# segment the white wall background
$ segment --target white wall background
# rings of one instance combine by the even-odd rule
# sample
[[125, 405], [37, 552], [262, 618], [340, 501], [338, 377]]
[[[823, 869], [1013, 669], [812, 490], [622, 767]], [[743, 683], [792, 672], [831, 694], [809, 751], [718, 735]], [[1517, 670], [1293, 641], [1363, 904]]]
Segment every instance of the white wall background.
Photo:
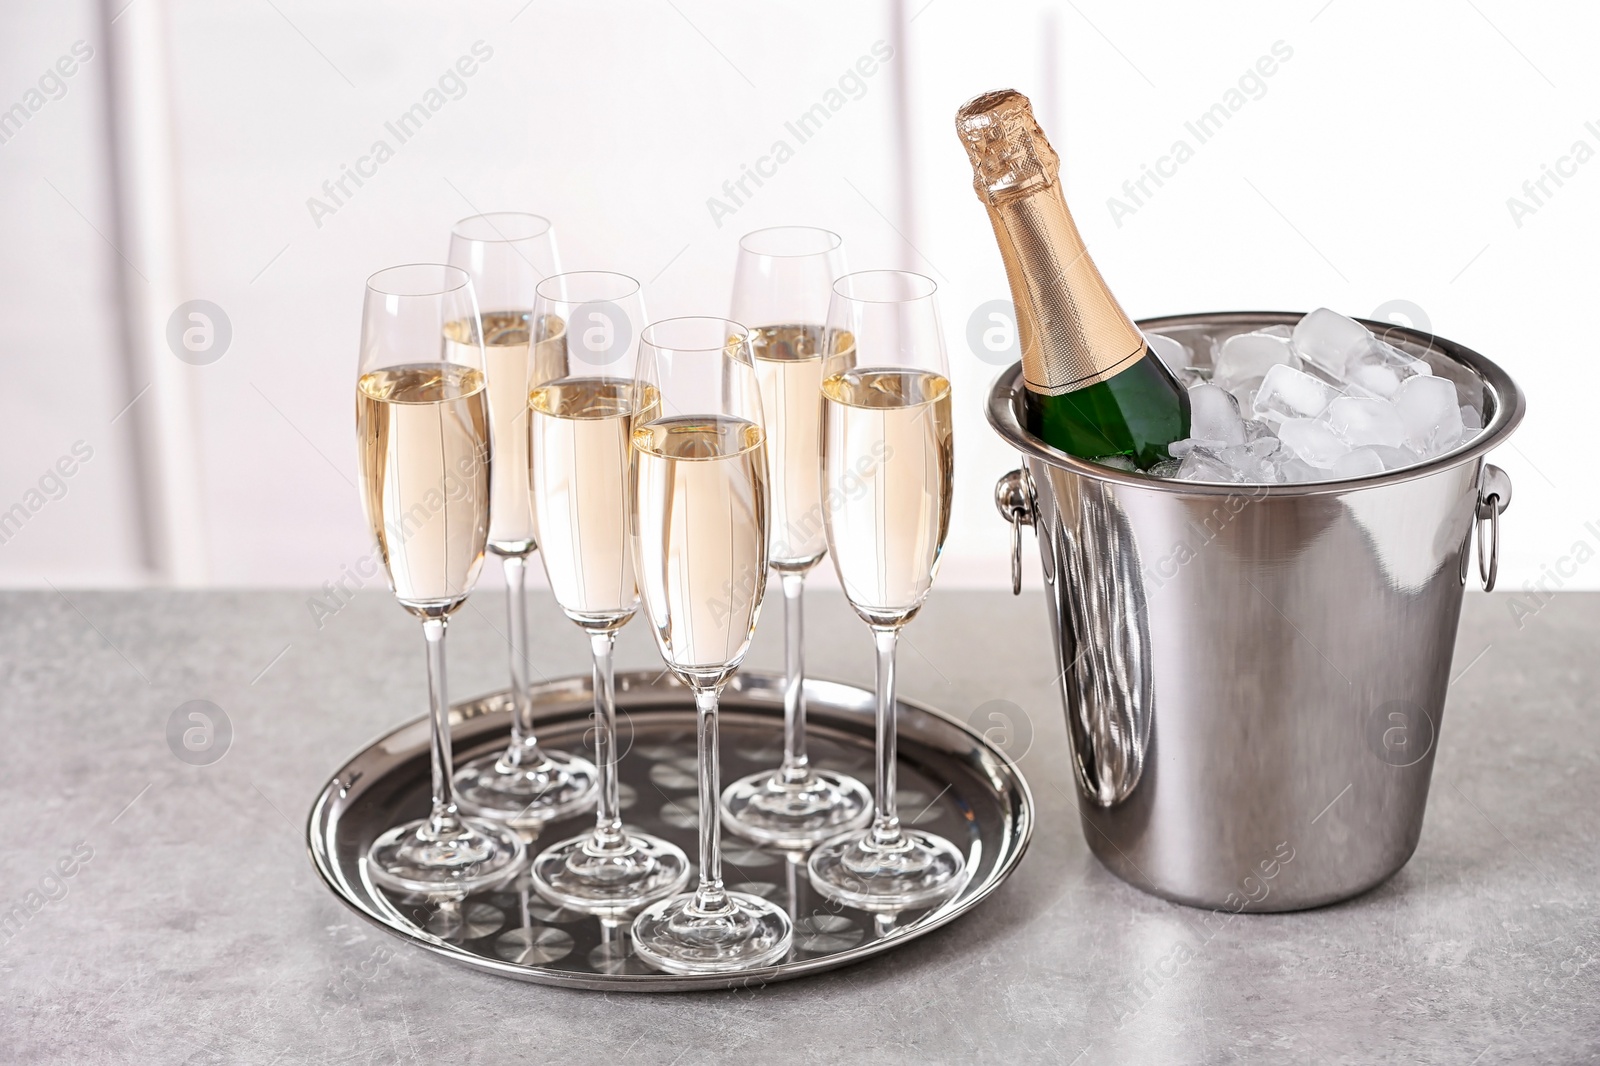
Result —
[[[0, 310], [4, 317], [0, 511], [21, 500], [78, 440], [94, 454], [0, 549], [0, 585], [185, 583], [318, 586], [368, 549], [356, 491], [351, 387], [363, 278], [388, 263], [443, 257], [449, 223], [479, 210], [530, 209], [555, 219], [566, 266], [625, 270], [644, 281], [653, 316], [725, 311], [738, 235], [761, 226], [801, 221], [842, 232], [851, 265], [917, 268], [939, 281], [959, 409], [957, 506], [945, 583], [1001, 585], [1006, 532], [989, 503], [994, 478], [1015, 463], [979, 413], [994, 369], [967, 349], [966, 320], [980, 303], [1007, 295], [1002, 269], [951, 122], [956, 106], [979, 91], [1011, 84], [1030, 94], [1064, 161], [1069, 201], [1103, 273], [1135, 317], [1198, 310], [1332, 307], [1361, 316], [1394, 299], [1422, 307], [1434, 330], [1497, 359], [1529, 394], [1529, 420], [1495, 460], [1511, 472], [1517, 495], [1504, 527], [1502, 586], [1516, 589], [1600, 534], [1592, 449], [1595, 341], [1586, 316], [1599, 282], [1600, 158], [1577, 165], [1535, 205], [1522, 189], [1582, 143], [1600, 153], [1599, 12], [1587, 4], [1516, 5], [1506, 0], [1280, 0], [1224, 4], [1075, 2], [744, 3], [700, 0], [329, 3], [292, 0], [17, 0], [0, 10], [0, 108], [28, 101], [42, 74], [81, 39], [95, 54], [0, 145]], [[880, 40], [897, 52], [789, 163], [719, 226], [705, 204], [754, 160]], [[306, 205], [378, 138], [479, 40], [494, 53], [417, 135], [319, 226]], [[1114, 219], [1106, 203], [1177, 140], [1279, 41], [1293, 53], [1245, 106], [1133, 214]], [[173, 306], [198, 297], [223, 307], [234, 333], [225, 356], [206, 367], [179, 363], [160, 336]], [[1600, 587], [1600, 565], [1589, 563], [1565, 587]], [[1511, 196], [1537, 209], [1513, 218]]]

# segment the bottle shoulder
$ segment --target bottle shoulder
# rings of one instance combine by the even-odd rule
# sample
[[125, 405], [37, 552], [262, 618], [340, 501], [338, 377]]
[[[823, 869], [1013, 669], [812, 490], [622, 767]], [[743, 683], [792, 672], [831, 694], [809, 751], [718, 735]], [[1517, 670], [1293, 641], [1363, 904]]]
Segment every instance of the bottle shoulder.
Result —
[[1108, 455], [1128, 455], [1143, 468], [1167, 457], [1166, 445], [1188, 435], [1190, 423], [1189, 398], [1186, 390], [1152, 352], [1110, 378], [1070, 392], [1049, 395], [1029, 390], [1024, 398], [1025, 423], [1030, 432], [1052, 446], [1089, 460]]

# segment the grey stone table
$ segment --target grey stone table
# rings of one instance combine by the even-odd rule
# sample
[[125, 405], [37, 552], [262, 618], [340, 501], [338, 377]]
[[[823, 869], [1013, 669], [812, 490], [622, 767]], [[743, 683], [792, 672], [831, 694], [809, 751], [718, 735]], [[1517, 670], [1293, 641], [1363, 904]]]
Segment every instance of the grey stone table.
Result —
[[[583, 1063], [1041, 1061], [1059, 1062], [1572, 1062], [1600, 1057], [1600, 919], [1594, 906], [1600, 866], [1600, 595], [1563, 594], [1518, 625], [1508, 597], [1469, 594], [1421, 847], [1389, 883], [1349, 903], [1309, 913], [1238, 918], [1202, 944], [1195, 912], [1142, 894], [1107, 874], [1087, 852], [1076, 819], [1043, 602], [987, 593], [937, 592], [902, 647], [903, 692], [965, 717], [994, 698], [1023, 707], [1034, 737], [1021, 759], [1040, 807], [1035, 841], [1016, 874], [978, 913], [875, 961], [813, 979], [742, 992], [642, 997], [565, 991], [492, 979], [393, 943], [337, 903], [311, 869], [302, 832], [308, 804], [333, 768], [372, 737], [426, 708], [421, 635], [381, 588], [368, 588], [330, 614], [296, 593], [9, 593], [0, 598], [4, 709], [0, 788], [7, 831], [0, 835], [0, 1061], [12, 1063]], [[487, 593], [465, 607], [451, 633], [451, 691], [458, 698], [504, 686], [503, 601]], [[870, 678], [870, 639], [837, 596], [812, 596], [809, 659], [817, 676]], [[166, 730], [174, 708], [199, 698], [224, 708], [233, 729], [226, 756], [207, 766], [175, 757]], [[548, 677], [587, 669], [582, 636], [537, 598], [535, 666]], [[759, 632], [750, 665], [777, 669], [781, 632], [774, 613]], [[620, 666], [659, 662], [638, 621], [623, 634]], [[1194, 945], [1183, 966], [1160, 965], [1180, 944]]]

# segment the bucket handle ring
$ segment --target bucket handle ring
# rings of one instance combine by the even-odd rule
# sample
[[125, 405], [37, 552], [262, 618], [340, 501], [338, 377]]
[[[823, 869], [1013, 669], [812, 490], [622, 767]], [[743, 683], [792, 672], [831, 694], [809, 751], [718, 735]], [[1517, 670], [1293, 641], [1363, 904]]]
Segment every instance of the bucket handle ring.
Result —
[[994, 497], [997, 510], [1010, 525], [1011, 539], [1011, 573], [1013, 595], [1020, 595], [1022, 571], [1021, 527], [1025, 525], [1032, 527], [1035, 522], [1032, 492], [1026, 471], [1022, 469], [1014, 469], [1001, 477], [996, 484]]
[[1498, 575], [1499, 533], [1499, 516], [1509, 505], [1512, 494], [1512, 484], [1505, 470], [1485, 462], [1480, 476], [1475, 521], [1480, 581], [1485, 592], [1494, 591]]

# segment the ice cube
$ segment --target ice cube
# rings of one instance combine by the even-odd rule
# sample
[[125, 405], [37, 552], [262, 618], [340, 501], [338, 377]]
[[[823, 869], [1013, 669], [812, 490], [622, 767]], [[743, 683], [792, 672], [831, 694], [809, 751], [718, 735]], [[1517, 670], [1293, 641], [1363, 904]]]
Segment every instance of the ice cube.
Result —
[[1330, 404], [1325, 417], [1329, 427], [1342, 441], [1354, 448], [1370, 445], [1401, 446], [1406, 440], [1406, 429], [1395, 406], [1387, 400], [1376, 398], [1362, 398], [1346, 396], [1337, 398]]
[[1244, 422], [1233, 396], [1216, 384], [1201, 384], [1189, 389], [1191, 416], [1191, 437], [1221, 442], [1225, 445], [1243, 444], [1246, 439]]
[[1267, 373], [1254, 399], [1253, 412], [1256, 418], [1270, 422], [1299, 418], [1314, 418], [1323, 413], [1335, 398], [1340, 395], [1339, 391], [1321, 380], [1287, 365], [1281, 364], [1272, 367]]
[[1230, 394], [1234, 396], [1242, 412], [1253, 412], [1254, 400], [1263, 381], [1263, 377], [1251, 377], [1242, 382], [1229, 387]]
[[1182, 462], [1177, 459], [1169, 459], [1159, 461], [1151, 466], [1147, 472], [1148, 476], [1171, 479], [1178, 477]]
[[1274, 439], [1230, 446], [1218, 453], [1218, 458], [1235, 472], [1241, 482], [1259, 484], [1277, 482], [1277, 465], [1274, 458], [1278, 450], [1278, 442]]
[[1364, 476], [1411, 466], [1419, 462], [1419, 457], [1406, 448], [1381, 445], [1369, 445], [1355, 448], [1336, 462], [1332, 469], [1335, 476], [1342, 478]]
[[1178, 478], [1183, 480], [1230, 483], [1239, 483], [1243, 478], [1215, 452], [1206, 448], [1196, 448], [1183, 458], [1177, 474]]
[[1383, 461], [1385, 470], [1394, 470], [1414, 465], [1421, 461], [1421, 457], [1406, 447], [1393, 447], [1376, 445], [1369, 448]]
[[1350, 446], [1338, 438], [1327, 425], [1318, 418], [1287, 418], [1279, 428], [1279, 437], [1283, 444], [1299, 458], [1313, 466], [1323, 469], [1331, 468], [1337, 460], [1351, 450]]
[[1188, 347], [1181, 342], [1168, 336], [1156, 333], [1145, 333], [1144, 336], [1148, 346], [1175, 377], [1182, 381], [1190, 381], [1197, 376], [1192, 369], [1195, 363], [1193, 356]]
[[1381, 341], [1374, 339], [1372, 346], [1353, 355], [1347, 362], [1340, 380], [1359, 390], [1384, 398], [1392, 398], [1405, 380], [1417, 375], [1432, 375], [1431, 367], [1425, 362]]
[[1278, 469], [1279, 482], [1287, 484], [1312, 482], [1327, 479], [1330, 472], [1313, 466], [1298, 457], [1292, 457], [1279, 464]]
[[1248, 446], [1253, 454], [1263, 458], [1270, 458], [1278, 455], [1284, 451], [1281, 440], [1274, 435], [1269, 435], [1253, 438], [1249, 441]]
[[1247, 441], [1253, 441], [1265, 438], [1269, 438], [1276, 442], [1277, 439], [1270, 426], [1264, 421], [1253, 419], [1248, 419], [1243, 422]]
[[1373, 447], [1358, 447], [1338, 458], [1330, 469], [1335, 478], [1356, 478], [1384, 472], [1385, 466], [1383, 460]]
[[1458, 442], [1463, 434], [1463, 420], [1455, 385], [1449, 379], [1430, 375], [1410, 377], [1398, 389], [1394, 402], [1405, 429], [1407, 446], [1424, 458], [1442, 454]]
[[1301, 357], [1325, 370], [1336, 378], [1345, 379], [1346, 367], [1351, 357], [1361, 354], [1378, 341], [1362, 324], [1326, 308], [1320, 308], [1304, 316], [1294, 328], [1292, 334], [1292, 348]]
[[1383, 398], [1391, 397], [1398, 389], [1400, 382], [1400, 376], [1388, 366], [1365, 363], [1353, 366], [1342, 380], [1344, 384], [1357, 394]]
[[1198, 446], [1213, 451], [1225, 446], [1222, 442], [1194, 438], [1190, 437], [1171, 442], [1168, 446], [1169, 456], [1176, 459], [1182, 459]]
[[1098, 465], [1129, 472], [1138, 472], [1138, 467], [1133, 459], [1124, 455], [1109, 455], [1094, 458], [1090, 461]]
[[1478, 411], [1470, 406], [1464, 405], [1460, 407], [1464, 430], [1475, 433], [1483, 428], [1482, 417]]
[[1212, 381], [1230, 391], [1253, 380], [1258, 381], [1265, 376], [1272, 366], [1282, 364], [1298, 369], [1303, 365], [1290, 346], [1287, 330], [1282, 327], [1273, 327], [1265, 330], [1231, 336], [1219, 346], [1215, 359]]

